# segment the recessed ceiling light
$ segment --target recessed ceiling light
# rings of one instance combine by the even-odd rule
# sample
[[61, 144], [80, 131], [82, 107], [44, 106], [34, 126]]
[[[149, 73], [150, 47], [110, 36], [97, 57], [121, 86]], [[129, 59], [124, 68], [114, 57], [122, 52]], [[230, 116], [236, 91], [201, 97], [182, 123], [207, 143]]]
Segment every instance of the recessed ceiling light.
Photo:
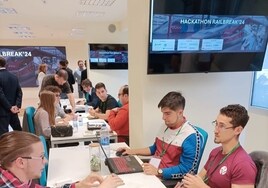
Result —
[[84, 17], [88, 16], [95, 17], [103, 16], [105, 13], [106, 12], [98, 11], [77, 11], [76, 14], [78, 16]]
[[0, 7], [0, 14], [17, 14], [17, 12], [14, 8], [10, 8]]
[[112, 6], [116, 0], [80, 0], [80, 5], [84, 5], [99, 6]]

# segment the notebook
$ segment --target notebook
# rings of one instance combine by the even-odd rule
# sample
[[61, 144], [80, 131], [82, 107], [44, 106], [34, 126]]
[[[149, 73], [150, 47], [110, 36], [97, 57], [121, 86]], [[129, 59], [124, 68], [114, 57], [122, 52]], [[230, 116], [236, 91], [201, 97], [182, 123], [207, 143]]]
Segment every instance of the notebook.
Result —
[[105, 163], [108, 167], [111, 173], [119, 174], [123, 174], [134, 173], [143, 172], [143, 169], [141, 165], [134, 156], [130, 155], [118, 157], [110, 158], [108, 158], [101, 144], [100, 145], [100, 146], [105, 156]]

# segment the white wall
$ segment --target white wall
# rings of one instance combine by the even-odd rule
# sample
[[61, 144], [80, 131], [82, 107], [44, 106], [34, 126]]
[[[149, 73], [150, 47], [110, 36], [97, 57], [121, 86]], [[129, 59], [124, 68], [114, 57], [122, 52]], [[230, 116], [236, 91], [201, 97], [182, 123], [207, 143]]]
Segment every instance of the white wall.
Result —
[[[129, 1], [128, 5], [129, 21], [129, 67], [130, 103], [130, 110], [131, 114], [130, 119], [130, 142], [132, 147], [142, 147], [147, 146], [153, 143], [156, 134], [162, 122], [160, 111], [157, 106], [162, 97], [168, 92], [174, 90], [181, 91], [186, 99], [186, 105], [185, 114], [188, 120], [204, 128], [209, 134], [209, 138], [202, 162], [201, 166], [207, 158], [210, 150], [215, 147], [213, 140], [214, 137], [211, 123], [216, 117], [221, 107], [233, 103], [238, 103], [248, 108], [249, 102], [251, 85], [252, 73], [247, 72], [233, 73], [215, 73], [160, 75], [147, 75], [146, 73], [149, 19], [149, 0], [138, 0], [136, 1]], [[249, 111], [251, 118], [245, 131], [241, 136], [241, 142], [249, 152], [256, 149], [268, 151], [267, 140], [265, 136], [268, 132], [268, 117], [264, 115], [260, 115], [253, 112]], [[260, 137], [256, 138], [256, 135], [260, 135]], [[137, 14], [137, 9], [140, 12]]]

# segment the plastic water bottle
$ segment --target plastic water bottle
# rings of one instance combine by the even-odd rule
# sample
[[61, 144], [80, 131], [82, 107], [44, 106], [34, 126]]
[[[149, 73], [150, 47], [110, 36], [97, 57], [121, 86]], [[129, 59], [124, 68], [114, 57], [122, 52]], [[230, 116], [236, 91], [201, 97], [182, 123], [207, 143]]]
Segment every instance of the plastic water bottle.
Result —
[[75, 115], [73, 117], [73, 132], [78, 132], [78, 117], [79, 116]]
[[[105, 152], [108, 158], [109, 156], [110, 158], [110, 136], [108, 128], [105, 126], [106, 127], [102, 127], [100, 131], [100, 144], [102, 145], [103, 149]], [[105, 156], [102, 150], [101, 155], [101, 160], [105, 160]]]
[[86, 103], [85, 105], [85, 113], [88, 113], [89, 109], [89, 107]]
[[81, 114], [78, 116], [78, 122], [79, 126], [83, 126], [83, 118]]

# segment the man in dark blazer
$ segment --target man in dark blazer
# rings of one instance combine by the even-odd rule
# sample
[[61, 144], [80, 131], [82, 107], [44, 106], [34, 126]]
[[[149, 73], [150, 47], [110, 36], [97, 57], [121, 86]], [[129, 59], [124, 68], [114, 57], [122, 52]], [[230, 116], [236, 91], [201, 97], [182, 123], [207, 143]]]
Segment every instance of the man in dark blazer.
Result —
[[0, 55], [0, 136], [4, 133], [8, 132], [8, 125], [12, 125], [10, 126], [15, 130], [22, 130], [18, 116], [19, 111], [21, 107], [22, 99], [22, 91], [18, 81], [18, 78], [14, 75], [7, 71], [5, 67], [6, 65], [6, 60], [2, 57]]

